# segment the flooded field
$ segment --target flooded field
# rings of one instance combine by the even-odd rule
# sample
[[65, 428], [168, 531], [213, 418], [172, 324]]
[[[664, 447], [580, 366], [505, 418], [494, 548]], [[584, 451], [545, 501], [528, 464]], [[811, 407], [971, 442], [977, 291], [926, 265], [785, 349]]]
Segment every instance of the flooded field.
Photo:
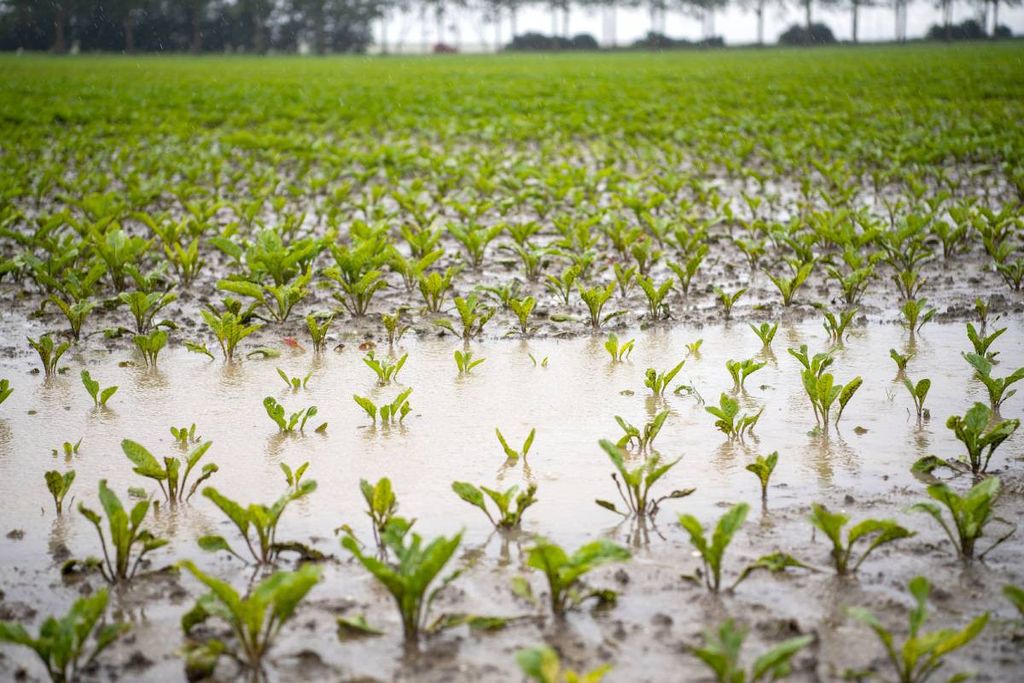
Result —
[[[181, 452], [168, 428], [196, 423], [196, 433], [213, 444], [204, 458], [221, 468], [208, 482], [242, 502], [273, 501], [286, 485], [278, 464], [311, 463], [307, 475], [320, 486], [283, 516], [279, 537], [303, 542], [330, 556], [324, 581], [310, 595], [314, 607], [287, 630], [276, 652], [282, 680], [306, 679], [312, 659], [332, 678], [443, 680], [455, 674], [500, 681], [515, 676], [513, 651], [551, 634], [579, 661], [615, 661], [617, 680], [660, 680], [645, 668], [694, 641], [707, 614], [757, 617], [755, 635], [815, 633], [815, 657], [801, 657], [796, 670], [809, 680], [839, 676], [838, 667], [861, 665], [871, 657], [867, 632], [841, 614], [847, 604], [886, 608], [900, 600], [901, 585], [923, 567], [954, 582], [942, 600], [953, 614], [993, 609], [997, 621], [1010, 622], [1013, 613], [998, 597], [1002, 584], [1024, 581], [1024, 547], [1016, 537], [994, 552], [986, 564], [967, 570], [957, 562], [937, 525], [905, 508], [923, 498], [925, 485], [911, 474], [910, 466], [922, 456], [958, 457], [963, 450], [944, 420], [986, 396], [960, 352], [970, 348], [962, 324], [933, 324], [913, 339], [897, 325], [860, 326], [834, 354], [838, 381], [860, 376], [865, 380], [837, 427], [820, 434], [801, 382], [799, 363], [785, 349], [807, 344], [813, 351], [827, 347], [826, 334], [815, 323], [782, 324], [769, 351], [744, 323], [621, 333], [621, 341], [636, 338], [636, 349], [626, 362], [612, 363], [600, 337], [474, 342], [472, 351], [486, 360], [468, 375], [457, 374], [450, 340], [404, 340], [392, 353], [409, 355], [395, 386], [381, 387], [355, 347], [320, 354], [290, 350], [279, 358], [229, 366], [180, 351], [167, 353], [153, 372], [130, 354], [95, 351], [67, 359], [68, 372], [49, 380], [31, 376], [28, 357], [11, 367], [22, 388], [5, 404], [0, 426], [0, 484], [6, 529], [1, 570], [7, 613], [55, 612], [94, 580], [61, 583], [57, 569], [65, 559], [96, 553], [95, 531], [77, 513], [56, 517], [41, 485], [44, 470], [77, 470], [72, 496], [93, 491], [101, 478], [119, 492], [138, 485], [159, 497], [159, 489], [134, 473], [119, 444], [125, 437], [146, 445], [157, 457]], [[522, 618], [477, 642], [459, 629], [431, 640], [421, 659], [401, 660], [401, 630], [387, 598], [339, 545], [334, 530], [347, 523], [362, 537], [372, 536], [358, 482], [389, 476], [404, 514], [427, 536], [465, 531], [458, 561], [468, 568], [441, 604], [445, 610]], [[534, 533], [573, 548], [599, 534], [630, 546], [634, 561], [599, 571], [623, 592], [616, 610], [575, 614], [563, 630], [511, 595], [510, 580], [526, 573], [523, 548]], [[596, 498], [616, 499], [609, 461], [596, 439], [622, 436], [615, 415], [640, 426], [665, 409], [670, 412], [655, 446], [666, 457], [683, 459], [665, 478], [664, 489], [697, 488], [685, 499], [667, 502], [650, 526], [623, 519], [593, 503]], [[725, 570], [733, 574], [761, 554], [784, 549], [819, 570], [780, 577], [754, 575], [725, 603], [680, 578], [699, 565], [675, 517], [683, 511], [708, 521], [739, 500], [754, 507]], [[190, 605], [183, 589], [191, 580], [163, 577], [139, 582], [114, 602], [135, 624], [130, 641], [116, 647], [115, 661], [151, 676], [174, 676], [181, 666], [176, 618]], [[832, 577], [826, 541], [813, 542], [806, 510], [812, 500], [841, 509], [854, 518], [892, 516], [919, 535], [872, 555], [855, 581]], [[154, 567], [188, 556], [237, 583], [252, 575], [252, 568], [196, 548], [197, 537], [215, 532], [231, 537], [229, 521], [198, 495], [188, 507], [158, 510], [151, 527], [172, 542], [153, 556]], [[450, 490], [455, 480], [498, 487], [536, 483], [538, 503], [525, 514], [522, 532], [501, 533]], [[749, 357], [767, 361], [738, 396], [744, 411], [765, 410], [752, 434], [743, 441], [727, 440], [704, 408], [733, 387], [724, 362]], [[410, 386], [412, 410], [399, 427], [375, 427], [352, 399], [353, 392], [379, 400]], [[262, 398], [270, 394], [292, 411], [314, 404], [319, 411], [304, 434], [282, 434], [264, 412]], [[992, 638], [985, 638], [966, 665], [1001, 681], [1021, 664]], [[890, 348], [913, 353], [906, 375], [933, 380], [921, 422], [889, 356]], [[387, 635], [340, 644], [323, 623], [359, 612]], [[995, 322], [1009, 329], [997, 343], [1001, 368], [1024, 365], [1024, 340], [1019, 320]], [[667, 369], [687, 359], [673, 383], [696, 390], [657, 398], [644, 385], [645, 368]], [[1022, 442], [1017, 434], [999, 449], [991, 467], [1018, 487]], [[79, 368], [120, 389], [105, 409], [96, 409], [77, 378]], [[780, 456], [762, 510], [758, 480], [744, 465], [775, 450]], [[515, 448], [533, 427], [537, 436], [526, 459], [508, 463], [493, 429], [499, 428]], [[1024, 498], [1014, 490], [1000, 501], [1001, 515], [1020, 514]], [[276, 368], [296, 377], [312, 373], [306, 389], [287, 389]], [[50, 451], [81, 439], [79, 450], [69, 457]], [[696, 676], [700, 665], [682, 657], [675, 666]], [[1003, 414], [1020, 414], [1021, 397], [1009, 398]], [[8, 675], [29, 659], [5, 657]], [[698, 354], [689, 354], [685, 345], [703, 338]], [[844, 641], [852, 638], [866, 648], [860, 655]], [[818, 604], [795, 596], [826, 595]], [[310, 427], [327, 421], [323, 434]]]
[[[1014, 533], [1024, 511], [1024, 296], [1024, 128], [1024, 82], [1019, 44], [846, 49], [405, 59], [0, 57], [0, 425], [0, 680], [115, 681], [266, 681], [587, 682], [948, 680], [960, 671], [997, 683], [1024, 679], [1024, 534]], [[912, 656], [900, 664], [885, 658], [888, 634]]]

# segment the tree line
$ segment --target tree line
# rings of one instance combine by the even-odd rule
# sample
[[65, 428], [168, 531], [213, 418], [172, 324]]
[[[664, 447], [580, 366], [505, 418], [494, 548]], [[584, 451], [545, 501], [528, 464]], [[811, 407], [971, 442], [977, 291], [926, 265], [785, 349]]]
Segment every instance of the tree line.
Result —
[[[791, 5], [801, 13], [802, 24], [790, 28], [812, 42], [821, 29], [814, 21], [814, 11], [819, 8], [838, 9], [849, 12], [852, 41], [858, 42], [860, 10], [885, 5], [893, 11], [895, 41], [905, 41], [908, 0], [575, 0], [331, 0], [0, 0], [0, 50], [46, 50], [63, 54], [74, 46], [87, 51], [150, 52], [210, 52], [239, 51], [260, 54], [270, 51], [295, 51], [302, 47], [316, 53], [364, 51], [373, 42], [372, 25], [380, 21], [379, 43], [382, 51], [388, 51], [387, 21], [398, 13], [416, 16], [424, 29], [434, 22], [436, 43], [444, 43], [445, 27], [453, 11], [472, 11], [482, 23], [493, 26], [495, 47], [502, 47], [502, 31], [517, 37], [517, 14], [526, 6], [543, 5], [551, 14], [551, 37], [569, 39], [572, 10], [601, 10], [606, 43], [615, 44], [616, 10], [623, 8], [644, 8], [650, 16], [650, 35], [640, 44], [657, 45], [667, 32], [669, 11], [700, 20], [705, 41], [715, 38], [714, 18], [731, 4], [753, 13], [757, 21], [757, 43], [763, 44], [765, 13], [773, 6]], [[939, 21], [928, 36], [954, 38], [962, 35], [952, 21], [954, 0], [924, 0], [936, 8]], [[997, 28], [1000, 6], [1021, 4], [1022, 0], [966, 0], [975, 10], [982, 35], [990, 23]]]

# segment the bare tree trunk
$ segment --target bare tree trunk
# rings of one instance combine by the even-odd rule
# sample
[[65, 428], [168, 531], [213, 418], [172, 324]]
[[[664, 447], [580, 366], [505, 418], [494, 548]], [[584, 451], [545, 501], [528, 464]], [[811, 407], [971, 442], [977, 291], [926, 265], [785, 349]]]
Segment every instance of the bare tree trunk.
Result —
[[200, 53], [202, 48], [202, 40], [201, 23], [200, 8], [193, 4], [191, 15], [191, 27], [192, 33], [190, 47], [190, 52], [196, 54]]
[[570, 36], [570, 3], [566, 2], [563, 7], [563, 36], [568, 39]]
[[757, 43], [760, 47], [764, 45], [764, 2], [762, 1], [758, 6], [756, 11], [757, 21]]
[[810, 41], [812, 20], [812, 0], [803, 0], [804, 7], [805, 11], [805, 22], [807, 34], [807, 39], [809, 43]]
[[500, 8], [495, 8], [494, 20], [495, 36], [495, 53], [500, 53], [502, 44], [501, 41], [501, 13]]
[[513, 5], [510, 9], [510, 27], [511, 33], [513, 40], [516, 36], [517, 32], [517, 8]]
[[65, 25], [67, 17], [67, 11], [62, 1], [57, 5], [54, 18], [55, 37], [52, 51], [58, 54], [63, 54], [67, 52], [67, 46], [65, 34]]
[[442, 6], [438, 5], [435, 12], [436, 32], [436, 44], [441, 45], [444, 41], [444, 11]]
[[253, 49], [256, 54], [264, 54], [266, 47], [263, 23], [258, 11], [253, 14]]
[[388, 54], [387, 29], [388, 16], [386, 8], [382, 7], [382, 11], [380, 20], [381, 26], [381, 54]]
[[859, 0], [853, 0], [851, 5], [852, 17], [852, 41], [855, 45], [858, 41], [858, 22]]
[[129, 54], [133, 52], [135, 43], [134, 38], [134, 18], [130, 12], [125, 15], [122, 21], [122, 25], [124, 33], [124, 51]]
[[422, 49], [424, 53], [429, 52], [428, 29], [428, 25], [426, 19], [426, 5], [422, 4], [420, 7], [420, 14], [421, 36]]
[[325, 23], [324, 14], [324, 4], [323, 0], [318, 0], [314, 5], [312, 13], [312, 19], [314, 23], [314, 50], [317, 55], [321, 55], [325, 54], [326, 48], [326, 36], [324, 24]]
[[992, 5], [993, 5], [992, 10], [993, 19], [992, 30], [992, 34], [994, 37], [999, 26], [998, 18], [999, 6], [999, 0], [993, 0]]

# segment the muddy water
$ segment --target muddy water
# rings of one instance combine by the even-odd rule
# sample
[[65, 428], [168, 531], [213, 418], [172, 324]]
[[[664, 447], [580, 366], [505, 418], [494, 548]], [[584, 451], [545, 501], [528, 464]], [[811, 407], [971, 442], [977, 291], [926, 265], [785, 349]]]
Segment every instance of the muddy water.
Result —
[[[104, 478], [122, 495], [130, 485], [154, 488], [133, 473], [118, 444], [125, 437], [144, 443], [156, 456], [178, 454], [168, 427], [195, 422], [202, 439], [214, 441], [205, 459], [221, 466], [209, 483], [240, 502], [270, 502], [284, 490], [280, 465], [308, 462], [319, 491], [287, 511], [278, 538], [304, 541], [338, 557], [276, 650], [273, 676], [291, 680], [321, 669], [325, 676], [430, 679], [514, 677], [513, 650], [549, 639], [580, 664], [618, 663], [611, 680], [663, 680], [657, 670], [701, 670], [683, 650], [709, 621], [731, 614], [757, 626], [750, 644], [775, 641], [792, 630], [817, 633], [819, 641], [797, 671], [808, 680], [828, 679], [844, 661], [863, 668], [879, 653], [869, 637], [841, 621], [837, 594], [880, 609], [900, 606], [901, 588], [916, 571], [964, 579], [934, 527], [901, 511], [924, 491], [908, 468], [921, 455], [957, 456], [962, 448], [943, 423], [987, 395], [959, 354], [970, 348], [962, 324], [929, 324], [915, 340], [895, 324], [859, 327], [835, 354], [834, 374], [840, 383], [860, 374], [865, 383], [849, 405], [838, 430], [819, 435], [799, 380], [799, 364], [785, 349], [805, 342], [812, 352], [827, 349], [826, 334], [815, 322], [781, 326], [769, 354], [745, 324], [635, 332], [636, 350], [626, 363], [610, 364], [602, 338], [487, 341], [470, 346], [485, 362], [467, 376], [457, 377], [451, 338], [407, 339], [396, 352], [410, 354], [396, 386], [380, 387], [353, 347], [319, 356], [287, 350], [281, 358], [228, 366], [175, 349], [162, 354], [159, 372], [118, 365], [130, 356], [94, 352], [68, 358], [68, 373], [47, 382], [30, 373], [31, 358], [9, 361], [3, 372], [16, 391], [0, 409], [0, 486], [2, 531], [23, 530], [23, 538], [0, 538], [0, 572], [7, 616], [62, 610], [82, 586], [61, 584], [57, 567], [61, 545], [77, 557], [97, 552], [95, 533], [76, 512], [56, 520], [42, 477], [46, 469], [76, 469], [73, 496], [95, 507], [97, 482]], [[527, 512], [523, 528], [572, 547], [604, 533], [627, 544], [639, 540], [617, 517], [594, 504], [594, 498], [616, 499], [610, 464], [596, 440], [621, 436], [614, 415], [639, 426], [667, 407], [672, 412], [655, 445], [665, 456], [682, 457], [663, 489], [696, 487], [692, 497], [667, 503], [633, 563], [597, 573], [607, 585], [625, 581], [620, 607], [600, 615], [576, 614], [567, 632], [542, 622], [521, 622], [500, 635], [470, 636], [464, 630], [438, 638], [415, 660], [402, 660], [397, 623], [388, 600], [339, 547], [332, 530], [344, 523], [369, 536], [358, 480], [391, 477], [404, 516], [415, 517], [421, 534], [465, 532], [462, 561], [473, 564], [439, 608], [507, 615], [530, 611], [507, 591], [508, 579], [520, 572], [522, 542], [503, 543], [480, 512], [459, 500], [449, 489], [454, 479], [492, 486], [537, 482], [539, 503]], [[891, 573], [837, 590], [826, 574], [753, 580], [732, 597], [714, 601], [677, 578], [697, 566], [674, 517], [685, 510], [711, 522], [726, 503], [746, 501], [758, 508], [758, 481], [743, 468], [755, 455], [780, 452], [766, 517], [754, 515], [735, 544], [737, 564], [782, 545], [814, 565], [827, 565], [826, 546], [812, 543], [804, 514], [812, 500], [844, 507], [854, 516], [894, 516], [920, 532], [918, 537], [867, 562], [864, 571]], [[118, 603], [137, 624], [133, 636], [106, 658], [136, 677], [179, 679], [177, 618], [192, 602], [176, 581], [148, 581], [134, 588]], [[732, 387], [725, 360], [752, 357], [770, 362], [747, 379], [742, 410], [765, 412], [746, 443], [727, 442], [696, 397], [670, 393], [658, 400], [642, 385], [645, 368], [664, 370], [687, 358], [673, 385], [692, 385], [709, 404]], [[162, 511], [152, 526], [173, 540], [156, 564], [191, 556], [239, 586], [250, 574], [237, 563], [198, 551], [194, 539], [212, 531], [236, 538], [218, 511], [198, 495], [187, 509]], [[401, 427], [374, 429], [351, 395], [387, 399], [410, 386], [412, 411]], [[932, 378], [931, 419], [918, 423], [888, 349], [916, 352], [907, 374]], [[1013, 614], [992, 592], [1008, 581], [1022, 582], [1020, 566], [994, 559], [982, 576], [970, 569], [969, 579], [1006, 620]], [[280, 435], [260, 403], [271, 394], [291, 412], [315, 404], [319, 411], [304, 435]], [[336, 642], [331, 617], [363, 612], [391, 635], [353, 644]], [[1010, 328], [993, 346], [1000, 352], [996, 375], [1024, 365], [1024, 324], [1013, 318], [995, 323]], [[121, 386], [107, 410], [95, 410], [77, 375], [83, 366], [103, 385]], [[497, 426], [516, 448], [534, 426], [538, 433], [527, 460], [508, 465], [494, 434]], [[1020, 473], [1024, 437], [1016, 435], [998, 451], [991, 467]], [[964, 660], [996, 678], [1022, 663], [1006, 652], [1003, 662]], [[287, 390], [275, 367], [295, 376], [313, 372], [307, 390]], [[861, 656], [831, 645], [837, 636], [863, 639]], [[1023, 542], [1017, 538], [992, 555], [1020, 560]], [[23, 653], [6, 651], [0, 672], [29, 661]], [[1024, 413], [1022, 395], [1003, 404], [1007, 418]], [[81, 438], [80, 451], [68, 459], [51, 451]], [[1013, 493], [1003, 503], [1019, 515], [1020, 497]], [[703, 338], [699, 354], [688, 355], [685, 344]], [[953, 609], [968, 614], [981, 610], [970, 601]], [[995, 635], [982, 651], [1002, 651]], [[181, 579], [190, 596], [199, 594], [193, 581]], [[324, 435], [311, 431], [324, 420], [329, 423]]]

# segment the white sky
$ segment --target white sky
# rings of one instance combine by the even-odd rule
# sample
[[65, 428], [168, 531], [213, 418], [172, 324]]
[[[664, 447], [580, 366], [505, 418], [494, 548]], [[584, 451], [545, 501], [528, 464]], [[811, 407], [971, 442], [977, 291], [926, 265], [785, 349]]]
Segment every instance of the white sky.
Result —
[[[465, 51], [479, 50], [483, 39], [489, 51], [495, 43], [494, 25], [483, 21], [479, 13], [463, 9], [450, 16], [445, 23], [445, 42], [459, 45]], [[428, 16], [425, 27], [421, 26], [417, 13], [392, 17], [387, 26], [387, 41], [394, 52], [397, 41], [402, 38], [405, 52], [421, 50], [425, 28], [428, 45], [438, 41], [433, 16]], [[715, 16], [715, 33], [724, 36], [726, 43], [736, 44], [756, 42], [757, 24], [754, 14], [731, 7]], [[894, 33], [894, 17], [890, 7], [861, 8], [859, 19], [859, 37], [860, 41], [891, 40]], [[619, 45], [630, 43], [650, 30], [650, 18], [646, 9], [620, 9], [616, 11], [616, 35]], [[802, 9], [795, 7], [782, 8], [775, 6], [765, 11], [765, 41], [770, 44], [792, 23], [803, 21]], [[910, 38], [922, 36], [932, 24], [939, 23], [941, 14], [930, 2], [916, 2], [909, 6], [907, 14], [907, 33]], [[573, 7], [570, 16], [570, 34], [589, 33], [604, 43], [602, 10]], [[533, 31], [549, 35], [552, 28], [551, 13], [540, 4], [523, 8], [517, 15], [517, 33]], [[666, 18], [666, 33], [673, 38], [701, 39], [701, 24], [698, 19], [671, 11]], [[828, 24], [839, 41], [851, 37], [851, 17], [848, 11], [824, 10], [814, 7], [813, 19]], [[1024, 8], [1000, 6], [999, 23], [1009, 26], [1016, 36], [1024, 31]], [[976, 7], [960, 1], [954, 8], [954, 23], [977, 16]], [[502, 42], [508, 43], [510, 28], [506, 15], [502, 22]], [[373, 29], [379, 42], [380, 22]], [[561, 33], [562, 19], [560, 14], [557, 24]], [[461, 38], [456, 42], [456, 30]]]

